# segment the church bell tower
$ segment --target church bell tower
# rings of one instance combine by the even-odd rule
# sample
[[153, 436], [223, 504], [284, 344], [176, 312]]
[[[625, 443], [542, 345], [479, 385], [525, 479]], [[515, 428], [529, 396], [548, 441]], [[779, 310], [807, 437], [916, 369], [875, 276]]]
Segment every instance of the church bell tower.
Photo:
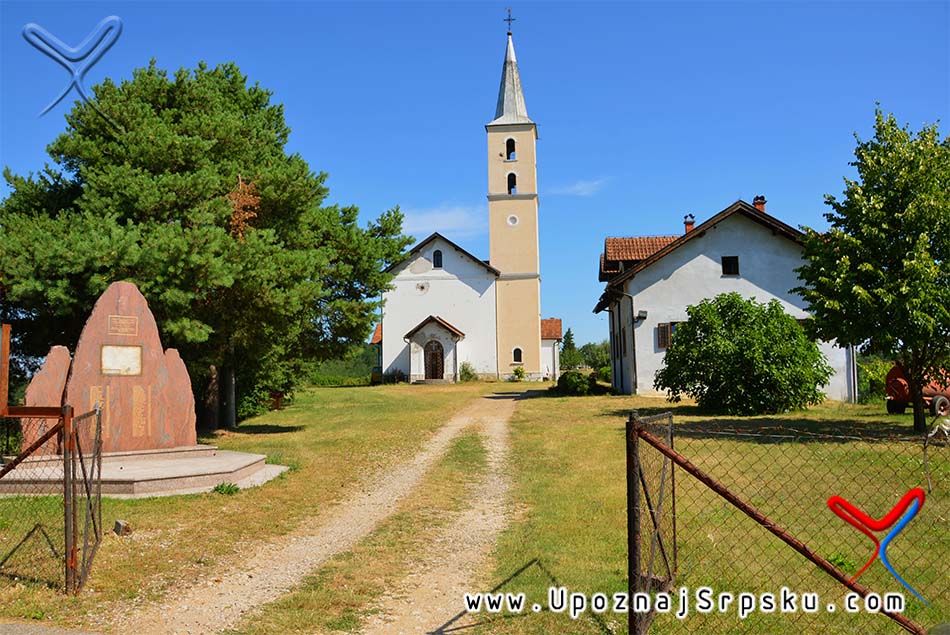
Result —
[[503, 378], [511, 376], [516, 367], [522, 367], [529, 378], [539, 379], [542, 373], [541, 352], [538, 204], [536, 158], [537, 125], [528, 117], [512, 38], [509, 30], [495, 117], [486, 127], [488, 146], [488, 180], [490, 264], [501, 272], [496, 284], [496, 309], [498, 374]]

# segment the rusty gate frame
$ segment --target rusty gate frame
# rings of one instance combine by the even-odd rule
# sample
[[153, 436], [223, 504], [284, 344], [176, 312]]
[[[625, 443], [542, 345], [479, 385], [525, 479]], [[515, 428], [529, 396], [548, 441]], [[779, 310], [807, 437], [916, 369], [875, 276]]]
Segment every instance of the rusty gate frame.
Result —
[[[870, 589], [852, 580], [831, 563], [731, 491], [711, 476], [699, 468], [660, 439], [643, 428], [655, 417], [639, 418], [635, 410], [630, 416], [626, 426], [627, 462], [628, 547], [628, 585], [631, 596], [627, 604], [632, 604], [632, 594], [641, 581], [640, 562], [640, 502], [638, 482], [632, 476], [634, 469], [639, 472], [639, 441], [642, 440], [689, 474], [781, 540], [838, 582], [864, 599], [871, 593]], [[926, 635], [925, 629], [902, 614], [882, 609], [878, 611], [896, 622], [906, 631], [918, 635]], [[648, 633], [651, 620], [637, 620], [630, 605], [628, 614], [629, 634], [636, 635]]]
[[[101, 506], [101, 412], [99, 407], [76, 417], [72, 405], [52, 406], [9, 406], [9, 358], [11, 326], [3, 323], [0, 327], [0, 417], [23, 419], [57, 419], [56, 423], [27, 448], [21, 450], [14, 459], [0, 468], [0, 480], [55, 436], [60, 439], [62, 452], [64, 518], [64, 572], [66, 593], [75, 595], [80, 592], [91, 570], [92, 563], [102, 539]], [[86, 465], [77, 424], [95, 416], [95, 425], [90, 470]], [[79, 561], [79, 506], [76, 498], [81, 484], [86, 496], [82, 561]], [[81, 479], [77, 478], [76, 462], [81, 466]], [[14, 551], [24, 543], [25, 539], [15, 547]]]

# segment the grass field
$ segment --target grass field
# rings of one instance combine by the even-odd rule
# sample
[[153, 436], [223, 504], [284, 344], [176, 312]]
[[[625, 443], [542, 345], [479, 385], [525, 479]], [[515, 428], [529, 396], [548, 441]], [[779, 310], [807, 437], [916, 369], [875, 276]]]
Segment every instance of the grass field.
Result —
[[[500, 387], [479, 383], [454, 386], [396, 386], [312, 389], [301, 394], [293, 407], [245, 422], [237, 432], [221, 432], [201, 440], [228, 449], [266, 453], [269, 461], [293, 467], [280, 480], [230, 496], [211, 494], [131, 501], [105, 500], [103, 517], [108, 529], [116, 518], [128, 520], [136, 531], [125, 539], [107, 533], [85, 595], [70, 599], [37, 584], [0, 582], [0, 619], [33, 619], [95, 628], [105, 615], [143, 600], [159, 598], [194, 576], [238, 560], [255, 541], [288, 533], [307, 517], [318, 516], [358, 479], [410, 455], [467, 400]], [[511, 472], [515, 512], [512, 525], [504, 532], [479, 589], [527, 593], [529, 603], [546, 604], [548, 586], [564, 586], [573, 592], [609, 594], [626, 590], [626, 524], [623, 428], [629, 410], [651, 414], [669, 408], [663, 400], [634, 397], [550, 397], [538, 390], [535, 398], [520, 401], [511, 425]], [[911, 416], [886, 416], [882, 407], [829, 404], [805, 412], [765, 418], [709, 419], [688, 405], [675, 407], [676, 449], [852, 574], [874, 550], [869, 540], [831, 514], [824, 503], [830, 494], [840, 494], [874, 516], [882, 516], [908, 488], [921, 484], [920, 450], [888, 442], [795, 441], [773, 437], [704, 434], [712, 426], [752, 433], [777, 426], [820, 433], [862, 432], [890, 435], [910, 431]], [[233, 631], [241, 634], [354, 632], [382, 592], [405, 576], [452, 511], [465, 503], [461, 483], [484, 470], [484, 450], [477, 436], [466, 432], [390, 518], [351, 551], [334, 558], [288, 595], [259, 609]], [[829, 578], [687, 475], [677, 472], [678, 585], [695, 588], [706, 583], [717, 591], [778, 592], [782, 586], [820, 593], [823, 600], [840, 602], [843, 592]], [[922, 511], [887, 551], [896, 569], [931, 602], [931, 607], [912, 600], [906, 612], [927, 627], [950, 619], [950, 447], [931, 452], [935, 488]], [[741, 622], [733, 615], [693, 615], [684, 622], [661, 616], [654, 625], [656, 633], [898, 633], [886, 617], [820, 613], [815, 617], [752, 616]], [[510, 635], [626, 633], [626, 615], [586, 612], [574, 621], [565, 614], [529, 611], [521, 615], [485, 616], [472, 633]], [[878, 562], [859, 581], [883, 592], [901, 589]]]
[[[220, 432], [198, 439], [225, 449], [267, 454], [269, 462], [285, 464], [293, 469], [273, 482], [229, 496], [209, 494], [133, 500], [103, 499], [103, 521], [107, 530], [85, 593], [72, 599], [44, 586], [0, 581], [0, 619], [30, 619], [94, 627], [117, 606], [160, 597], [199, 573], [241, 558], [249, 543], [292, 531], [304, 517], [317, 516], [359, 479], [412, 454], [426, 438], [468, 400], [490, 388], [482, 383], [457, 386], [390, 386], [351, 388], [321, 388], [301, 392], [293, 406], [242, 423], [236, 432]], [[123, 539], [108, 531], [116, 519], [128, 520], [135, 532]], [[2, 527], [4, 503], [0, 499], [0, 523]]]
[[[612, 594], [626, 590], [626, 521], [623, 425], [630, 408], [645, 414], [669, 409], [664, 400], [632, 397], [544, 398], [521, 402], [512, 429], [516, 502], [524, 511], [523, 520], [504, 534], [496, 552], [493, 575], [484, 582], [484, 591], [520, 572], [499, 590], [526, 593], [528, 602], [546, 606], [549, 586], [566, 586], [571, 592]], [[842, 495], [875, 516], [883, 516], [908, 488], [922, 484], [919, 449], [888, 444], [827, 442], [806, 444], [752, 437], [713, 437], [682, 431], [675, 440], [675, 448], [798, 535], [823, 556], [855, 570], [874, 552], [872, 542], [832, 514], [824, 504], [830, 494]], [[839, 613], [789, 617], [754, 615], [741, 622], [735, 615], [690, 616], [684, 623], [671, 617], [656, 620], [653, 632], [750, 633], [896, 633], [901, 629], [882, 616], [847, 616], [841, 609], [844, 592], [827, 576], [685, 473], [676, 473], [679, 585], [695, 588], [705, 584], [718, 591], [779, 592], [782, 587], [819, 593], [823, 601], [836, 601]], [[911, 523], [888, 552], [893, 566], [932, 602], [930, 608], [911, 598], [906, 612], [927, 627], [950, 619], [950, 522], [950, 448], [938, 448], [933, 452], [935, 488], [920, 516]], [[674, 408], [677, 426], [699, 430], [713, 425], [751, 430], [779, 426], [828, 433], [844, 430], [891, 434], [911, 431], [911, 418], [885, 416], [880, 406], [829, 405], [776, 417], [716, 420], [700, 417], [690, 405]], [[489, 634], [626, 633], [626, 615], [585, 613], [577, 620], [547, 610], [486, 619], [475, 632]], [[878, 561], [859, 580], [880, 592], [902, 590]]]

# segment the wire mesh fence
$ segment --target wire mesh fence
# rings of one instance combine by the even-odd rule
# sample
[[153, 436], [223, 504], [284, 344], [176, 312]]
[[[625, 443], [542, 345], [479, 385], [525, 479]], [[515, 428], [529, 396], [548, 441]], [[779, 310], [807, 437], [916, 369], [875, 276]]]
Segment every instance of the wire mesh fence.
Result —
[[[950, 621], [950, 451], [946, 433], [931, 436], [925, 457], [923, 440], [884, 434], [872, 435], [859, 428], [832, 431], [770, 427], [762, 429], [743, 421], [672, 425], [671, 415], [666, 429], [657, 421], [646, 421], [641, 428], [669, 446], [838, 570], [843, 579], [853, 579], [883, 599], [892, 592], [904, 596], [903, 616], [927, 628]], [[846, 600], [850, 590], [703, 483], [672, 464], [664, 454], [642, 441], [638, 447], [638, 463], [644, 475], [640, 485], [640, 569], [647, 577], [659, 575], [649, 556], [651, 543], [675, 543], [673, 610], [669, 613], [655, 612], [650, 633], [898, 633], [903, 627], [882, 615], [866, 612], [864, 599]], [[827, 502], [836, 496], [873, 520], [893, 516], [889, 527], [866, 534], [834, 513]], [[651, 510], [665, 519], [655, 529], [646, 496], [671, 479], [675, 475], [675, 492], [667, 506]], [[913, 518], [888, 541], [881, 539], [912, 513], [904, 497], [915, 488], [923, 489], [924, 503]], [[699, 611], [696, 592], [705, 586], [711, 590], [714, 607], [709, 613]], [[740, 616], [739, 594], [751, 594], [755, 609]], [[681, 591], [688, 590], [688, 612], [682, 620], [676, 616]], [[722, 593], [732, 594], [733, 601], [721, 612], [717, 601]], [[763, 612], [763, 594], [774, 596], [775, 610]], [[812, 596], [803, 593], [816, 593], [816, 611], [805, 610], [803, 599], [811, 605]], [[786, 600], [794, 593], [794, 612]], [[875, 540], [881, 540], [881, 550], [876, 555]]]
[[70, 410], [68, 416], [58, 420], [33, 418], [5, 419], [0, 432], [0, 441], [5, 443], [0, 460], [0, 584], [37, 584], [73, 592], [81, 588], [87, 577], [102, 535], [101, 520], [101, 421], [98, 409], [73, 418]]

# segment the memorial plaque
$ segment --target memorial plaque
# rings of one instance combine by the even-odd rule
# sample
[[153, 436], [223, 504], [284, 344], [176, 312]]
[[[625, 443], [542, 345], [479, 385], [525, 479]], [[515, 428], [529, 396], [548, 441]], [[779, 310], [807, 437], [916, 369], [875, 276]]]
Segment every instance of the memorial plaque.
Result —
[[142, 348], [138, 346], [125, 346], [103, 345], [101, 349], [101, 371], [103, 375], [137, 376], [142, 374]]
[[145, 387], [138, 385], [132, 387], [132, 413], [131, 417], [132, 429], [132, 436], [137, 438], [150, 436], [151, 428], [150, 423], [151, 401], [151, 387]]
[[136, 316], [108, 315], [108, 335], [121, 335], [138, 336], [138, 319]]

